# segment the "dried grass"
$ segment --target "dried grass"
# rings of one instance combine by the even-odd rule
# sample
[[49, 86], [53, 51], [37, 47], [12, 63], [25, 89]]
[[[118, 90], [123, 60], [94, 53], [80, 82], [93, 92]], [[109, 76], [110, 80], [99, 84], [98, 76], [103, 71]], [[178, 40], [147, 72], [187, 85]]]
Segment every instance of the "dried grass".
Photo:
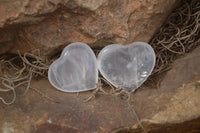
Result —
[[184, 0], [179, 7], [174, 10], [168, 18], [166, 22], [154, 36], [150, 42], [150, 45], [154, 48], [156, 55], [157, 60], [156, 63], [155, 68], [152, 75], [157, 74], [159, 74], [169, 69], [170, 65], [179, 57], [189, 52], [195, 48], [195, 47], [200, 46], [200, 1], [196, 0]]
[[36, 50], [31, 53], [26, 53], [22, 56], [19, 52], [18, 56], [12, 57], [5, 57], [5, 56], [0, 59], [0, 79], [1, 81], [0, 92], [8, 92], [12, 91], [13, 93], [13, 97], [11, 101], [7, 101], [2, 97], [0, 97], [0, 99], [4, 104], [8, 105], [14, 103], [14, 102], [16, 99], [16, 89], [19, 88], [23, 88], [24, 90], [24, 95], [26, 94], [30, 87], [31, 82], [32, 78], [47, 77], [47, 71], [50, 64], [50, 62], [46, 57], [42, 57], [39, 50]]

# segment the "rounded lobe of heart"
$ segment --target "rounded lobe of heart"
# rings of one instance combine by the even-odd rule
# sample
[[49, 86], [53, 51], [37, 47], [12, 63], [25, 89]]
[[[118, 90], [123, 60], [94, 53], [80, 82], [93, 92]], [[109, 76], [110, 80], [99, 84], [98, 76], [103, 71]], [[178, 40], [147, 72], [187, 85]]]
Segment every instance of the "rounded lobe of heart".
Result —
[[122, 88], [126, 91], [128, 92], [132, 92], [142, 85], [142, 84], [147, 78], [151, 73], [155, 65], [155, 54], [153, 49], [149, 44], [142, 42], [136, 42], [125, 46], [124, 45], [114, 44], [108, 46], [102, 49], [98, 56], [98, 57], [97, 61], [99, 70], [103, 77], [113, 85], [118, 88]]
[[90, 47], [87, 44], [79, 42], [75, 42], [77, 43], [72, 43], [65, 47], [59, 59], [58, 59], [52, 63], [49, 69], [48, 73], [48, 77], [50, 82], [53, 86], [59, 90], [66, 92], [79, 92], [91, 90], [96, 88], [96, 84], [98, 80], [98, 71], [96, 57], [94, 53]]

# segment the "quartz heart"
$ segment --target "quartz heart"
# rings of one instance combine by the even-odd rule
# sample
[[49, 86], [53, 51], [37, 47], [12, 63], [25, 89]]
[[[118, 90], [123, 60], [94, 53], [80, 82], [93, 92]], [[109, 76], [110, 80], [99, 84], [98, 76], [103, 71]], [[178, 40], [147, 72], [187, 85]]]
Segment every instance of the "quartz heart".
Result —
[[66, 92], [79, 92], [84, 91], [91, 90], [96, 88], [96, 84], [98, 80], [98, 72], [96, 56], [90, 47], [84, 43], [79, 42], [75, 42], [70, 44], [66, 47], [64, 49], [59, 59], [58, 59], [52, 63], [49, 69], [48, 74], [48, 78], [50, 82], [53, 86], [59, 90]]
[[124, 45], [114, 44], [108, 46], [102, 49], [98, 56], [97, 63], [98, 61], [98, 66], [99, 70], [103, 77], [113, 85], [118, 88], [122, 88], [126, 91], [128, 92], [132, 92], [138, 88], [147, 78], [151, 73], [155, 65], [155, 55], [154, 51], [150, 45], [146, 43], [142, 42], [136, 42], [125, 46]]

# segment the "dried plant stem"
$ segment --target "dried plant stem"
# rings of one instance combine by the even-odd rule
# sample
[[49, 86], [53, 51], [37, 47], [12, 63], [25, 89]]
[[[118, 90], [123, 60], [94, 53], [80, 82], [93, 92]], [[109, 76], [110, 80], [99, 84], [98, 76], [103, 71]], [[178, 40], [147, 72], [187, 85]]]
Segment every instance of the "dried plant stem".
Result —
[[95, 98], [96, 93], [99, 91], [105, 93], [103, 94], [107, 94], [108, 93], [104, 91], [102, 87], [102, 84], [101, 79], [103, 78], [98, 78], [98, 82], [96, 86], [97, 86], [95, 90], [93, 91], [91, 96], [84, 100], [84, 102], [88, 102], [89, 101], [93, 98]]
[[184, 0], [180, 6], [174, 11], [172, 13], [169, 17], [168, 19], [159, 32], [155, 34], [155, 35], [150, 42], [150, 43], [153, 47], [156, 53], [157, 60], [153, 74], [159, 74], [165, 71], [169, 68], [171, 63], [181, 55], [182, 55], [189, 52], [196, 47], [200, 45], [200, 41], [199, 37], [200, 31], [200, 20], [199, 22], [200, 16], [200, 2], [196, 0], [192, 0], [190, 1]]
[[133, 106], [132, 107], [129, 101], [128, 102], [128, 106], [133, 113], [139, 125], [142, 129], [144, 133], [148, 133], [147, 132], [140, 120], [138, 115], [135, 110]]
[[59, 103], [59, 102], [48, 96], [43, 93], [37, 89], [32, 87], [29, 88], [32, 89], [39, 94], [48, 100], [54, 103]]
[[[8, 105], [14, 103], [14, 102], [16, 99], [16, 93], [15, 89], [20, 88], [18, 87], [24, 88], [24, 95], [27, 93], [30, 87], [31, 81], [33, 78], [37, 78], [38, 76], [47, 77], [47, 71], [50, 64], [50, 62], [46, 57], [42, 57], [39, 50], [36, 50], [31, 53], [26, 53], [22, 56], [18, 50], [18, 56], [11, 58], [8, 60], [4, 59], [6, 58], [1, 57], [0, 62], [0, 73], [1, 85], [0, 92], [6, 92], [13, 91], [14, 96], [11, 102], [5, 102], [7, 101], [3, 99], [5, 98], [0, 97], [0, 99], [4, 104]], [[17, 64], [15, 64], [15, 60], [18, 60], [16, 59], [20, 59], [20, 63], [22, 64], [22, 67]], [[53, 100], [44, 94], [42, 95], [48, 99], [51, 99], [52, 102]], [[39, 93], [42, 94], [42, 92]]]
[[[148, 133], [147, 132], [144, 127], [139, 118], [139, 117], [136, 112], [134, 108], [133, 109], [133, 105], [132, 107], [130, 103], [131, 98], [131, 94], [133, 93], [129, 93], [125, 91], [124, 92], [124, 88], [128, 88], [127, 87], [123, 87], [117, 88], [115, 87], [106, 80], [104, 78], [100, 78], [100, 80], [106, 81], [104, 82], [109, 85], [112, 89], [111, 93], [115, 95], [118, 95], [123, 94], [127, 95], [127, 100], [126, 100], [128, 104], [128, 106], [133, 113], [139, 125], [142, 129], [144, 133]], [[95, 93], [97, 93], [98, 89], [97, 90], [96, 88]], [[100, 81], [100, 83], [102, 87], [102, 83]], [[89, 101], [91, 99], [90, 97]], [[88, 102], [88, 99], [87, 100]]]

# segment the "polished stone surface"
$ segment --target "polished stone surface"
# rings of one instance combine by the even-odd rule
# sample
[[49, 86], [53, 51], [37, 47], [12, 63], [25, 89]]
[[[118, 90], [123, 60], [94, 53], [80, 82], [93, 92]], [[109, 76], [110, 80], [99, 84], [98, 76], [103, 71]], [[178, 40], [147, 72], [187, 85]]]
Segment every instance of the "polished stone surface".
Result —
[[142, 42], [136, 42], [126, 46], [115, 44], [110, 45], [101, 50], [101, 51], [98, 56], [98, 66], [101, 73], [106, 80], [107, 80], [116, 87], [119, 88], [123, 88], [128, 92], [132, 92], [142, 85], [142, 84], [147, 78], [151, 73], [155, 65], [155, 55], [154, 51], [150, 45], [146, 43]]
[[79, 42], [75, 42], [77, 43], [72, 43], [67, 46], [63, 51], [59, 59], [58, 59], [52, 63], [49, 69], [48, 73], [48, 77], [50, 82], [53, 86], [59, 90], [66, 92], [78, 92], [91, 90], [96, 88], [96, 84], [98, 80], [98, 70], [97, 66], [96, 57], [94, 53], [91, 48], [87, 45], [83, 43]]

